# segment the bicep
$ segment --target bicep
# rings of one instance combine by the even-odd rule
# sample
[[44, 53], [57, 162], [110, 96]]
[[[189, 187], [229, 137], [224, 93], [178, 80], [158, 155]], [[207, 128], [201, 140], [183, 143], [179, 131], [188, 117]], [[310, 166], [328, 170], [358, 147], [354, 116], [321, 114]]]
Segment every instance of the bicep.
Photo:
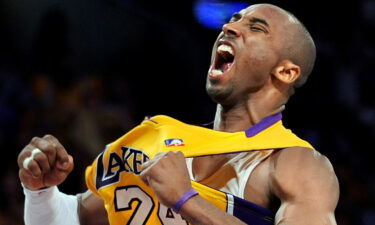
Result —
[[300, 149], [296, 149], [284, 153], [278, 157], [273, 179], [273, 184], [274, 192], [282, 202], [276, 216], [275, 224], [280, 225], [336, 225], [334, 211], [337, 205], [339, 194], [339, 187], [337, 178], [331, 165], [327, 158], [315, 151]]
[[[336, 225], [336, 222], [334, 214], [334, 208], [328, 209], [327, 208], [324, 202], [316, 202], [319, 204], [302, 202], [294, 201], [296, 202], [288, 201], [283, 201], [278, 211], [275, 218], [275, 224], [278, 225]], [[322, 208], [318, 207], [322, 206]]]
[[106, 210], [105, 209], [103, 200], [102, 200], [94, 194], [89, 190], [84, 193], [78, 196], [78, 207], [79, 207], [78, 211], [80, 219], [80, 224], [83, 225], [109, 225], [107, 214]]

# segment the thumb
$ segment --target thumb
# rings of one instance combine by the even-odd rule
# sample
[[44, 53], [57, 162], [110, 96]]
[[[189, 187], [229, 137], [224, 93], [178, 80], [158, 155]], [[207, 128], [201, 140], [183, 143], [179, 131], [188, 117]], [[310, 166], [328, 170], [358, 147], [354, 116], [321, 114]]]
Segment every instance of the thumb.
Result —
[[74, 165], [72, 156], [68, 155], [67, 158], [68, 160], [65, 162], [60, 161], [62, 160], [58, 160], [56, 161], [54, 169], [44, 177], [44, 186], [51, 187], [49, 186], [57, 185], [61, 184], [63, 182], [73, 169]]
[[58, 159], [57, 159], [56, 163], [56, 167], [60, 170], [67, 171], [71, 171], [73, 169], [74, 165], [73, 157], [72, 156], [68, 154], [68, 160]]

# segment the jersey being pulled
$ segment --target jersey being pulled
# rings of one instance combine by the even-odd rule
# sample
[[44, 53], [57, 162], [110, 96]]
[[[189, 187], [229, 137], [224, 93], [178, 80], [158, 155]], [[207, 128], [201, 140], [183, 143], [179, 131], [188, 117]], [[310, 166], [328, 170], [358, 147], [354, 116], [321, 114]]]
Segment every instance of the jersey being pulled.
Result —
[[[186, 124], [167, 116], [157, 116], [145, 120], [138, 126], [106, 147], [106, 148], [86, 170], [86, 183], [89, 189], [103, 200], [107, 211], [110, 224], [115, 225], [133, 224], [137, 225], [144, 224], [148, 225], [167, 224], [175, 225], [188, 224], [180, 215], [159, 203], [152, 189], [143, 183], [139, 176], [142, 164], [155, 156], [158, 152], [173, 151], [181, 151], [187, 157], [191, 157], [259, 150], [276, 149], [298, 146], [312, 149], [311, 145], [298, 137], [282, 125], [281, 114], [266, 118], [246, 131], [229, 133]], [[255, 225], [264, 225], [273, 224], [274, 215], [271, 211], [230, 194], [217, 190], [196, 182], [192, 181], [193, 188], [197, 190], [200, 196], [209, 201], [220, 209], [236, 217], [247, 223]]]

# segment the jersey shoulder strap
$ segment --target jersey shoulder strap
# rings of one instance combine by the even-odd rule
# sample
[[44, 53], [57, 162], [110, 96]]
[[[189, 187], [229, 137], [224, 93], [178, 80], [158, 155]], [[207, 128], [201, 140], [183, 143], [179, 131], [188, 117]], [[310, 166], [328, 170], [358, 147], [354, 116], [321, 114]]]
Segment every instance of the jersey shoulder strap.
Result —
[[183, 152], [186, 157], [190, 157], [247, 151], [284, 148], [297, 146], [312, 149], [314, 148], [306, 141], [301, 139], [290, 130], [284, 127], [281, 120], [279, 120], [257, 133], [256, 135], [250, 136], [244, 131], [231, 133], [218, 131], [198, 126], [187, 124], [167, 116], [156, 116], [145, 120], [138, 126], [118, 140], [128, 146], [144, 149], [150, 149], [150, 155], [151, 159], [157, 152], [172, 151], [177, 150]]

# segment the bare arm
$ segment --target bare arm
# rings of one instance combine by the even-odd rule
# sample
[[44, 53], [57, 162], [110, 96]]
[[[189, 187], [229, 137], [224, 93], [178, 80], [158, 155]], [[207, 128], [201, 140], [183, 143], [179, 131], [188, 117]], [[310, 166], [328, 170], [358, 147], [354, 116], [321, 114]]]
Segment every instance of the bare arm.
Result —
[[245, 223], [233, 216], [219, 209], [208, 201], [204, 199], [199, 196], [195, 196], [185, 203], [181, 209], [180, 214], [192, 224], [197, 225], [215, 224], [216, 225], [229, 225], [227, 224], [236, 225], [245, 225]]
[[281, 205], [277, 213], [275, 220], [275, 224], [280, 225], [336, 225], [334, 213], [339, 197], [339, 186], [337, 178], [329, 161], [326, 157], [315, 151], [298, 148], [291, 148], [278, 152], [272, 156], [272, 167], [270, 175], [270, 186], [272, 191], [281, 201]]
[[104, 206], [104, 202], [89, 190], [84, 193], [80, 194], [78, 197], [78, 212], [80, 221], [80, 225], [109, 225], [107, 214], [107, 213]]

